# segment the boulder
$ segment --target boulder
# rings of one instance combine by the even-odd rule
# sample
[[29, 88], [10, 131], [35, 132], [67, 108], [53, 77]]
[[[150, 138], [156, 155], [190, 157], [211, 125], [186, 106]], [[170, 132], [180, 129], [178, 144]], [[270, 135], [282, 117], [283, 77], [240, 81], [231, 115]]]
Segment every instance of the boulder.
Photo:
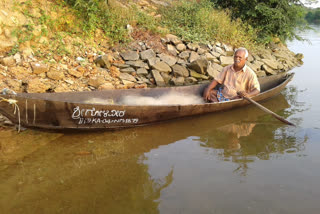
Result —
[[97, 57], [97, 60], [96, 58], [95, 62], [99, 67], [107, 68], [108, 69], [110, 68], [113, 61], [113, 57], [111, 55], [107, 54], [105, 55], [104, 55]]
[[188, 67], [188, 68], [193, 70], [200, 74], [205, 74], [207, 69], [208, 63], [209, 62], [205, 59], [201, 59], [203, 58], [196, 60], [189, 64]]
[[143, 60], [138, 60], [136, 61], [126, 61], [126, 64], [131, 66], [135, 68], [142, 68], [149, 69], [149, 68], [148, 64], [142, 61]]
[[160, 59], [164, 62], [170, 66], [174, 66], [172, 65], [176, 64], [177, 60], [176, 57], [171, 56], [163, 53], [159, 54]]
[[121, 80], [125, 80], [133, 82], [137, 82], [136, 81], [135, 77], [134, 77], [131, 75], [127, 73], [120, 73], [119, 77]]
[[148, 75], [148, 70], [144, 68], [141, 68], [137, 69], [137, 75], [141, 76], [142, 75]]
[[[219, 65], [211, 62], [209, 60], [208, 64], [207, 71], [208, 76], [214, 79], [219, 75], [219, 71], [220, 73], [222, 69], [222, 66]], [[218, 67], [219, 66], [221, 67]]]
[[70, 75], [78, 78], [82, 77], [83, 73], [78, 71], [75, 69], [68, 69], [67, 71]]
[[137, 70], [133, 69], [135, 68], [130, 67], [126, 68], [120, 69], [120, 72], [125, 73], [129, 73], [129, 74], [134, 72]]
[[209, 78], [209, 77], [199, 73], [190, 69], [189, 72], [190, 70], [190, 76], [196, 78], [197, 79], [201, 79], [208, 80]]
[[220, 62], [221, 66], [224, 66], [222, 67], [233, 64], [234, 62], [234, 61], [233, 57], [227, 56], [220, 56]]
[[160, 58], [154, 57], [153, 58], [149, 58], [148, 61], [149, 66], [151, 66], [151, 67], [155, 65], [157, 63], [161, 61]]
[[277, 71], [276, 71], [272, 69], [266, 65], [264, 65], [266, 64], [262, 65], [262, 69], [268, 74], [272, 74], [271, 75], [277, 74]]
[[47, 91], [51, 86], [47, 83], [47, 81], [43, 79], [35, 78], [36, 79], [32, 79], [28, 81], [28, 85], [27, 90], [28, 93], [43, 93]]
[[153, 68], [161, 72], [167, 72], [167, 73], [171, 72], [171, 70], [170, 66], [166, 63], [162, 61], [159, 62], [152, 66], [152, 68]]
[[139, 53], [138, 55], [137, 51], [128, 51], [120, 53], [120, 55], [123, 59], [127, 61], [131, 61], [138, 60], [139, 58]]
[[0, 58], [0, 63], [4, 65], [5, 66], [12, 67], [16, 65], [16, 61], [13, 56], [8, 56], [10, 57], [5, 57], [1, 59]]
[[64, 72], [62, 71], [60, 71], [54, 68], [51, 68], [50, 71], [47, 72], [47, 77], [54, 80], [61, 80], [65, 78]]
[[177, 45], [183, 42], [176, 36], [171, 34], [167, 34], [166, 36], [166, 40], [169, 42], [174, 43], [172, 44]]
[[176, 77], [178, 78], [174, 77], [171, 79], [171, 83], [172, 81], [173, 85], [177, 86], [181, 86], [184, 85], [184, 81], [185, 81], [184, 77]]
[[180, 53], [179, 56], [180, 58], [185, 60], [189, 58], [190, 54], [190, 51], [184, 51]]
[[189, 76], [189, 72], [187, 68], [183, 66], [176, 64], [177, 65], [173, 65], [172, 68], [174, 75], [174, 76], [178, 76], [187, 77]]
[[93, 88], [98, 88], [103, 84], [105, 83], [104, 77], [102, 76], [98, 76], [96, 77], [90, 78], [88, 82], [88, 85], [95, 87]]
[[164, 80], [160, 74], [160, 72], [156, 70], [152, 70], [151, 72], [153, 77], [154, 78], [157, 85], [157, 86], [162, 87], [166, 85]]
[[176, 49], [180, 52], [185, 51], [186, 50], [186, 46], [183, 44], [178, 44], [176, 47]]
[[147, 49], [149, 50], [142, 51], [140, 54], [141, 59], [144, 60], [145, 60], [156, 57], [156, 56], [155, 52], [151, 49]]
[[187, 77], [185, 80], [184, 84], [187, 85], [193, 85], [197, 83], [198, 81], [196, 78], [192, 77]]
[[168, 52], [174, 56], [175, 56], [179, 53], [176, 48], [172, 45], [168, 44], [167, 47]]
[[261, 61], [269, 67], [274, 70], [277, 70], [279, 65], [279, 64], [276, 60], [270, 59], [261, 59]]
[[199, 59], [200, 57], [198, 53], [193, 51], [192, 51], [188, 60], [190, 63], [191, 63]]
[[32, 68], [34, 74], [39, 74], [44, 73], [48, 71], [48, 66], [46, 64], [31, 62], [33, 63], [29, 63], [31, 64], [31, 68]]

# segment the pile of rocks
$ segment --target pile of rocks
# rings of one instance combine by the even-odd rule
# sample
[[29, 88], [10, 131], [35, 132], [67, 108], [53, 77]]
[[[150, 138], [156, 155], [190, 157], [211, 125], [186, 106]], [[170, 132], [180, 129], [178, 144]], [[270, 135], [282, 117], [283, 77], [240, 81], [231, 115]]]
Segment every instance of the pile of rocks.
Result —
[[[233, 56], [235, 49], [228, 45], [218, 42], [211, 44], [201, 44], [189, 43], [181, 40], [175, 36], [170, 34], [162, 39], [167, 48], [167, 52], [158, 52], [148, 47], [145, 43], [141, 42], [139, 47], [129, 51], [121, 52], [120, 55], [124, 62], [120, 64], [118, 63], [111, 64], [120, 70], [119, 77], [124, 85], [131, 86], [144, 83], [151, 86], [155, 85], [160, 87], [173, 85], [174, 86], [196, 84], [205, 80], [213, 79], [222, 69], [225, 66], [233, 63]], [[255, 54], [250, 54], [247, 63], [256, 73], [259, 78], [267, 75], [271, 75], [286, 71], [300, 64], [302, 56], [301, 54], [295, 54], [282, 45], [275, 46], [271, 49], [266, 49]], [[96, 61], [99, 66], [105, 68], [111, 67], [107, 62], [102, 60], [105, 56]]]
[[[0, 88], [6, 87], [18, 92], [38, 93], [47, 92], [81, 91], [128, 88], [175, 86], [195, 84], [212, 79], [221, 71], [223, 67], [233, 63], [233, 59], [234, 47], [218, 42], [210, 44], [199, 44], [186, 42], [173, 35], [169, 34], [162, 41], [162, 45], [166, 47], [165, 51], [154, 50], [144, 42], [138, 42], [139, 45], [129, 50], [119, 52], [114, 52], [98, 56], [96, 53], [87, 53], [73, 60], [63, 57], [58, 64], [58, 58], [54, 63], [39, 61], [34, 57], [24, 58], [18, 53], [13, 56], [0, 57]], [[258, 53], [250, 54], [247, 65], [255, 71], [259, 77], [276, 74], [280, 72], [287, 71], [301, 63], [302, 54], [295, 54], [282, 45], [279, 45], [272, 48], [262, 50]]]

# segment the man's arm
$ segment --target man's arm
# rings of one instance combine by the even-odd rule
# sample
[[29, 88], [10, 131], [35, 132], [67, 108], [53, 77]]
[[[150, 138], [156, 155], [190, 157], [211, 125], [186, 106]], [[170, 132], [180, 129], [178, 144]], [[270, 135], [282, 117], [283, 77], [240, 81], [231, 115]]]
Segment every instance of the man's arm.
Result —
[[203, 97], [205, 101], [209, 100], [210, 95], [210, 91], [216, 87], [218, 83], [216, 80], [213, 80], [209, 85], [204, 91], [203, 93]]

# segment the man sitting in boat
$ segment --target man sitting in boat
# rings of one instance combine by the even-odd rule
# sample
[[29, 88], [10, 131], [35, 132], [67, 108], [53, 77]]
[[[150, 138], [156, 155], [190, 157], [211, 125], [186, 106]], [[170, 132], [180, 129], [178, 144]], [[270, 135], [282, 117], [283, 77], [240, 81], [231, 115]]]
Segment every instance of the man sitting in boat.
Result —
[[[219, 74], [210, 84], [204, 91], [203, 96], [204, 100], [210, 102], [220, 102], [240, 98], [239, 94], [243, 96], [251, 97], [257, 95], [260, 91], [260, 85], [257, 77], [254, 71], [245, 64], [248, 58], [248, 50], [244, 48], [240, 48], [235, 51], [234, 56], [234, 64], [224, 67], [222, 71]], [[214, 88], [219, 84], [222, 86], [216, 89]]]

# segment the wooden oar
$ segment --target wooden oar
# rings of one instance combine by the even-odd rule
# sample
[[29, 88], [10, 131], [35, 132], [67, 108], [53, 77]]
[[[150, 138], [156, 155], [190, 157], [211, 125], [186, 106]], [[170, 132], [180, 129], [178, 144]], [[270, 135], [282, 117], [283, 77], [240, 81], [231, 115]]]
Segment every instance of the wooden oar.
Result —
[[289, 124], [287, 125], [295, 126], [294, 124], [288, 121], [282, 117], [280, 116], [268, 109], [263, 106], [250, 98], [239, 93], [239, 95], [245, 99], [258, 107], [262, 110], [265, 111], [265, 112], [270, 114], [277, 119], [283, 122], [284, 123]]

